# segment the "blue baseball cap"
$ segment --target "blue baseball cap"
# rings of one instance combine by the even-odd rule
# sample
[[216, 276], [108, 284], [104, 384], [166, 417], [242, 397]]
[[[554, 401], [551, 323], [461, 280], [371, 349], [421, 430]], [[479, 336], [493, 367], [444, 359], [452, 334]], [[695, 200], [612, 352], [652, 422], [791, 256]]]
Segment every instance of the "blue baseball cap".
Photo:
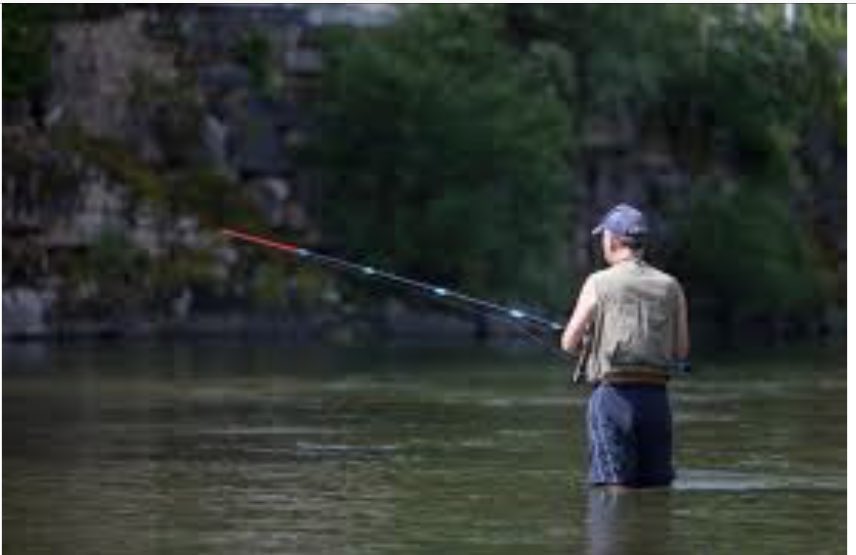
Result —
[[618, 204], [609, 211], [602, 219], [598, 226], [592, 230], [592, 235], [597, 235], [607, 230], [616, 236], [638, 238], [644, 237], [648, 232], [648, 227], [646, 219], [643, 213], [634, 207], [627, 204]]

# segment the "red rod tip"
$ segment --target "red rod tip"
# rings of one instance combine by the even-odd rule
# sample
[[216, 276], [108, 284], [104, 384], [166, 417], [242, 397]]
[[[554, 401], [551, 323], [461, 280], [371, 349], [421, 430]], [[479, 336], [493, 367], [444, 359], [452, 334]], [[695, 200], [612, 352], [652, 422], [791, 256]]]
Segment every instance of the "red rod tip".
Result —
[[300, 250], [300, 248], [296, 245], [272, 240], [264, 238], [247, 233], [229, 229], [227, 228], [221, 228], [220, 232], [231, 237], [271, 248], [293, 252]]

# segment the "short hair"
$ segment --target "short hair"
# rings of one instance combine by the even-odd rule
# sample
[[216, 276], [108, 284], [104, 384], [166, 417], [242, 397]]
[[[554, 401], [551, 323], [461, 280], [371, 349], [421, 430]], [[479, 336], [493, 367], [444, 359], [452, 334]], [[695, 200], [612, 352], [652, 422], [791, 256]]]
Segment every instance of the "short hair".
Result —
[[642, 252], [645, 250], [646, 242], [646, 237], [643, 233], [639, 235], [626, 235], [622, 236], [616, 235], [615, 239], [634, 252]]

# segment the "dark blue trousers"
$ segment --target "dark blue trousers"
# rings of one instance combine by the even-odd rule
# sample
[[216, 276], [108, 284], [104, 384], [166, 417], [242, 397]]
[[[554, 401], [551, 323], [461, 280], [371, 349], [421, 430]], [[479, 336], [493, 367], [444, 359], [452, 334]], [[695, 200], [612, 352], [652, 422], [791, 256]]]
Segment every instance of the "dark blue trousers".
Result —
[[588, 404], [588, 428], [590, 461], [589, 482], [593, 485], [611, 484], [632, 487], [652, 487], [669, 485], [675, 477], [672, 462], [672, 419], [666, 386], [652, 385], [617, 385], [601, 384], [595, 387]]

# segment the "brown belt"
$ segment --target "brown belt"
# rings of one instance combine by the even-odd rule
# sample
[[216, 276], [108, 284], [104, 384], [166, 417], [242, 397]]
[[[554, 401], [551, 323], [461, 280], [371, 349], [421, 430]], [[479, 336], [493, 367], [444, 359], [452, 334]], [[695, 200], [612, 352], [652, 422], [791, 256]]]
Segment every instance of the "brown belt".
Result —
[[666, 385], [669, 379], [668, 375], [659, 370], [646, 368], [634, 368], [630, 369], [624, 369], [607, 374], [600, 379], [600, 382], [611, 385], [634, 385], [638, 384], [651, 385]]

